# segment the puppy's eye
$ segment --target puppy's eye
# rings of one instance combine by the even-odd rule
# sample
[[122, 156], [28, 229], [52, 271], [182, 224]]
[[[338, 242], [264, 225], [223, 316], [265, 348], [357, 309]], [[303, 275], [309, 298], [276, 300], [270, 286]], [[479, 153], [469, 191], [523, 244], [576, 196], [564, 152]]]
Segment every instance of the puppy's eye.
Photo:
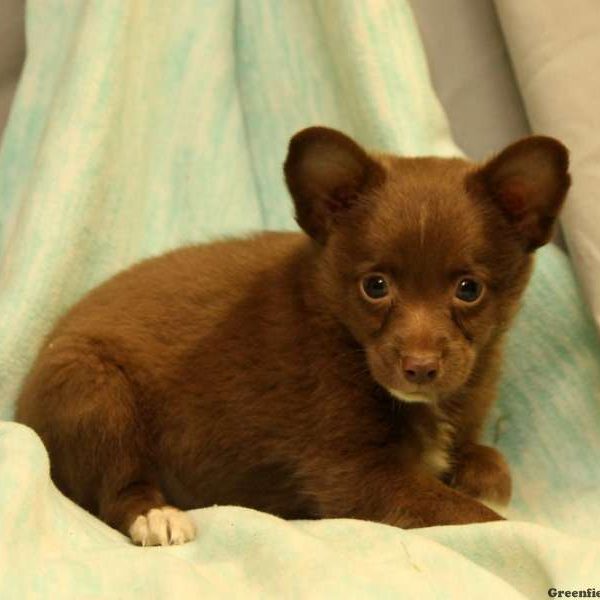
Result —
[[389, 286], [385, 277], [380, 274], [371, 274], [364, 278], [361, 283], [361, 287], [363, 292], [369, 300], [378, 300], [386, 297], [389, 293]]
[[456, 298], [467, 303], [472, 303], [479, 299], [483, 290], [483, 286], [480, 282], [473, 278], [465, 277], [458, 282], [455, 294]]

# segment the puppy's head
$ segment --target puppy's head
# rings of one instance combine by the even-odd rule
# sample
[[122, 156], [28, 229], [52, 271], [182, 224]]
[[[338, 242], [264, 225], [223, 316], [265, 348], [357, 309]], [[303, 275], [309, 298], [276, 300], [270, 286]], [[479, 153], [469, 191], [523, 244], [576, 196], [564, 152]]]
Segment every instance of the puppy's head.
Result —
[[319, 294], [328, 311], [341, 321], [365, 350], [372, 377], [393, 395], [405, 401], [433, 402], [458, 390], [473, 377], [479, 356], [506, 330], [529, 276], [533, 251], [548, 241], [569, 185], [568, 155], [564, 146], [553, 138], [534, 136], [515, 143], [481, 166], [460, 159], [414, 158], [369, 154], [346, 135], [331, 129], [316, 127], [301, 131], [292, 138], [284, 168], [286, 180], [295, 205], [297, 222], [319, 247], [319, 257], [315, 279]]

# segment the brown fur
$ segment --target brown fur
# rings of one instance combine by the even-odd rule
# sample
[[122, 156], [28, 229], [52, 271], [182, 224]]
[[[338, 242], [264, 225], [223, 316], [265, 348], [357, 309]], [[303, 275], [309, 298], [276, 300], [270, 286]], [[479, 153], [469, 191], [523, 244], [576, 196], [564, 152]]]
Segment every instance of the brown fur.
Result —
[[[266, 233], [249, 238], [188, 247], [142, 262], [95, 289], [61, 319], [44, 344], [24, 385], [16, 417], [36, 430], [49, 450], [53, 480], [66, 495], [125, 534], [138, 516], [167, 503], [184, 509], [219, 504], [242, 504], [289, 518], [354, 517], [409, 527], [487, 521], [501, 518], [476, 499], [509, 500], [511, 475], [499, 451], [478, 445], [480, 429], [495, 395], [503, 337], [516, 310], [531, 269], [531, 251], [546, 241], [569, 184], [566, 150], [556, 141], [542, 136], [521, 141], [481, 167], [462, 160], [369, 155], [343, 133], [313, 127], [294, 136], [284, 170], [300, 224], [308, 234]], [[485, 284], [482, 298], [469, 306], [453, 297], [457, 280], [470, 274]], [[362, 278], [371, 272], [386, 274], [390, 295], [372, 302], [360, 289]], [[417, 385], [407, 380], [406, 366], [424, 358], [436, 367], [436, 380]], [[427, 402], [402, 402], [387, 392], [422, 395]]]

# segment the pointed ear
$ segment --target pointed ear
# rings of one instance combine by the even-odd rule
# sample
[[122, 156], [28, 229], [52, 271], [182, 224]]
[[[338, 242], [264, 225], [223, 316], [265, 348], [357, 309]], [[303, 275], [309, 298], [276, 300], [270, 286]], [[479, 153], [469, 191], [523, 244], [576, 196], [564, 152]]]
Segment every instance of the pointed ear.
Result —
[[384, 169], [350, 138], [338, 131], [322, 127], [312, 127], [295, 134], [290, 142], [288, 153], [284, 166], [286, 182], [294, 202], [297, 222], [307, 234], [320, 243], [325, 243], [331, 229], [340, 219], [344, 218], [360, 200], [362, 194], [382, 183], [385, 177]]
[[543, 136], [531, 136], [511, 145], [476, 171], [467, 184], [478, 195], [483, 195], [492, 200], [501, 210], [505, 217], [513, 226], [523, 241], [527, 251], [532, 251], [548, 242], [552, 235], [554, 223], [563, 203], [571, 181], [568, 171], [569, 161], [567, 148], [558, 141], [552, 138]]

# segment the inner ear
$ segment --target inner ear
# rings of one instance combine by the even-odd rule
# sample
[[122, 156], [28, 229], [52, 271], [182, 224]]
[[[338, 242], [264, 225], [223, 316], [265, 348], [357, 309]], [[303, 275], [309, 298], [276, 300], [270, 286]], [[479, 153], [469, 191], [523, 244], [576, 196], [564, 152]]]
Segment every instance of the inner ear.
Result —
[[528, 251], [532, 251], [548, 242], [552, 234], [553, 226], [564, 201], [570, 182], [568, 152], [564, 145], [552, 138], [543, 136], [531, 136], [513, 144], [480, 168], [472, 177], [469, 183], [479, 194], [483, 194], [497, 205], [523, 241]]
[[284, 167], [286, 182], [294, 202], [297, 222], [308, 234], [320, 243], [324, 243], [332, 227], [355, 206], [368, 190], [381, 183], [384, 178], [384, 170], [368, 153], [349, 137], [338, 131], [323, 127], [312, 127], [299, 132], [291, 139]]

